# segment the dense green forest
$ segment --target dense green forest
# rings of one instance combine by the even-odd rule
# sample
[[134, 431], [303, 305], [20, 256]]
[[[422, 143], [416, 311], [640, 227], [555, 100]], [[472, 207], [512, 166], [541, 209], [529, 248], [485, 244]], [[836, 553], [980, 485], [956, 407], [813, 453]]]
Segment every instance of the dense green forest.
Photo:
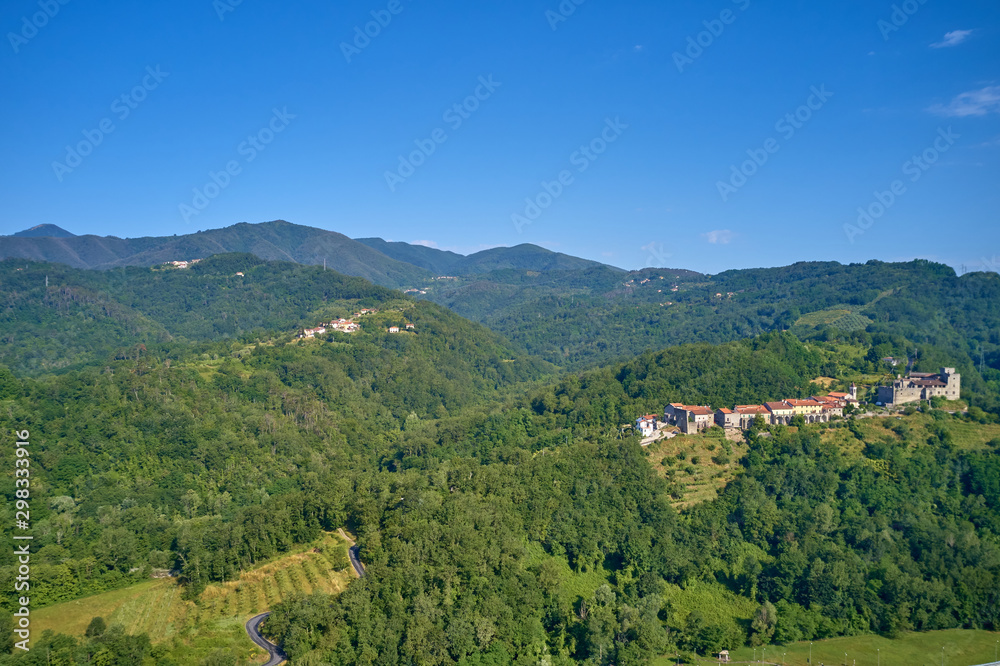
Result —
[[[850, 634], [955, 627], [996, 627], [1000, 617], [1000, 526], [996, 512], [1000, 465], [996, 452], [969, 453], [921, 442], [884, 451], [891, 472], [880, 472], [821, 443], [815, 430], [766, 438], [753, 435], [745, 473], [716, 500], [679, 516], [665, 501], [664, 482], [653, 474], [635, 443], [581, 441], [534, 457], [523, 450], [492, 463], [458, 457], [429, 471], [374, 475], [360, 487], [353, 512], [361, 530], [368, 575], [338, 598], [312, 597], [281, 605], [267, 626], [297, 663], [368, 664], [474, 664], [539, 663], [643, 664], [653, 656], [677, 649], [703, 654], [749, 641], [755, 645]], [[723, 609], [727, 590], [752, 599], [760, 608], [751, 622], [695, 614], [663, 601], [667, 588], [708, 583], [716, 590]], [[608, 580], [587, 598], [567, 595], [561, 560], [578, 572], [600, 570]]]
[[[697, 342], [720, 343], [791, 328], [802, 337], [828, 339], [857, 331], [910, 341], [896, 352], [903, 358], [919, 343], [935, 349], [965, 368], [982, 366], [993, 395], [1000, 395], [1000, 274], [974, 273], [958, 277], [950, 267], [921, 260], [898, 264], [879, 262], [845, 265], [834, 262], [809, 262], [781, 268], [729, 271], [713, 277], [672, 269], [648, 269], [624, 275], [607, 268], [541, 273], [498, 271], [435, 286], [428, 297], [471, 319], [482, 322], [532, 353], [566, 368], [579, 369], [683, 343]], [[831, 312], [828, 322], [822, 317], [812, 323], [805, 314]], [[997, 410], [997, 402], [984, 405]]]
[[[335, 599], [314, 595], [280, 605], [266, 627], [298, 664], [641, 664], [670, 650], [704, 653], [718, 648], [854, 634], [959, 627], [998, 628], [1000, 601], [1000, 440], [986, 446], [959, 444], [955, 433], [997, 422], [996, 360], [985, 353], [982, 375], [969, 357], [976, 341], [995, 345], [991, 277], [962, 277], [971, 292], [930, 317], [935, 328], [916, 325], [948, 285], [899, 306], [896, 294], [856, 292], [868, 330], [815, 326], [790, 332], [762, 330], [635, 354], [626, 361], [565, 373], [486, 328], [433, 304], [322, 269], [231, 255], [215, 257], [187, 271], [134, 269], [99, 274], [43, 264], [4, 263], [0, 367], [0, 429], [32, 432], [32, 606], [37, 608], [146, 580], [154, 569], [174, 570], [194, 601], [208, 583], [219, 582], [343, 525], [356, 533], [368, 574]], [[930, 436], [893, 419], [873, 435], [853, 422], [749, 433], [738, 468], [717, 498], [677, 510], [677, 484], [657, 473], [638, 441], [620, 426], [675, 401], [724, 406], [815, 394], [820, 375], [844, 385], [859, 374], [883, 373], [882, 356], [915, 354], [919, 370], [957, 364], [963, 375], [963, 398], [979, 406], [956, 414], [929, 408]], [[113, 627], [82, 639], [47, 635], [29, 655], [0, 656], [0, 663], [171, 664], [145, 637], [128, 637]], [[356, 335], [333, 333], [305, 342], [293, 338], [297, 328], [364, 308], [379, 308]], [[834, 307], [856, 271], [844, 266], [842, 281], [791, 275], [818, 308]], [[746, 272], [748, 282], [729, 285], [781, 297], [783, 284]], [[12, 554], [0, 555], [1, 585], [12, 587]], [[695, 589], [711, 597], [714, 613], [685, 602]], [[828, 432], [848, 433], [858, 450], [830, 443]], [[413, 322], [416, 332], [390, 335], [385, 327]], [[4, 596], [0, 624], [9, 624], [12, 599]], [[886, 268], [905, 275], [935, 266]], [[9, 533], [14, 506], [7, 502], [4, 529]], [[6, 478], [3, 492], [12, 498], [15, 480]]]

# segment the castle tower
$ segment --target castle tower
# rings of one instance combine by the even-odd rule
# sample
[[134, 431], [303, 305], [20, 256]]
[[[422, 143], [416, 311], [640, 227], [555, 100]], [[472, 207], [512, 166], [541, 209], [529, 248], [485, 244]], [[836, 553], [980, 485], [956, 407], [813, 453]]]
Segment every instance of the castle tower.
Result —
[[853, 400], [857, 401], [858, 388], [856, 384], [852, 383], [850, 387], [850, 394]]

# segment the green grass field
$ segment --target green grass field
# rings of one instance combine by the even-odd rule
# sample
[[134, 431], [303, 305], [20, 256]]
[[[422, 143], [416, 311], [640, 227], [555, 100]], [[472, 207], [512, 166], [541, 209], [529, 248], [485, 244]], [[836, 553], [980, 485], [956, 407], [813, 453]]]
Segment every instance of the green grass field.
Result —
[[[678, 436], [669, 440], [660, 440], [647, 447], [647, 457], [657, 474], [683, 486], [682, 495], [671, 503], [677, 508], [682, 509], [717, 498], [718, 491], [727, 485], [741, 468], [738, 461], [747, 451], [742, 441], [727, 441], [733, 453], [727, 453], [720, 430], [716, 428], [704, 433]], [[712, 459], [725, 454], [730, 462], [720, 465]]]
[[[839, 666], [846, 666], [941, 666], [971, 666], [993, 662], [995, 652], [1000, 646], [1000, 633], [977, 630], [948, 630], [912, 634], [893, 640], [877, 636], [862, 636], [815, 641], [811, 647], [812, 665]], [[742, 648], [731, 651], [731, 663], [750, 664], [785, 664], [789, 666], [809, 666], [810, 643], [804, 642], [781, 646], [768, 646], [764, 649]], [[687, 661], [680, 660], [682, 664], [707, 666], [719, 663], [717, 659], [706, 656]], [[671, 666], [677, 663], [675, 656], [664, 656], [653, 662], [653, 666]]]
[[196, 603], [181, 599], [181, 589], [174, 579], [153, 580], [126, 588], [41, 609], [32, 614], [34, 626], [40, 631], [48, 630], [81, 637], [93, 617], [103, 617], [109, 625], [121, 625], [130, 634], [147, 633], [154, 644], [164, 646], [169, 656], [179, 663], [196, 663], [216, 650], [221, 649], [249, 663], [264, 662], [265, 653], [251, 643], [244, 630], [244, 623], [251, 617], [292, 596], [320, 591], [333, 594], [342, 592], [355, 576], [351, 567], [336, 572], [325, 552], [330, 548], [342, 548], [345, 556], [349, 544], [336, 534], [326, 534], [316, 542], [293, 553], [246, 572], [236, 581], [208, 586]]

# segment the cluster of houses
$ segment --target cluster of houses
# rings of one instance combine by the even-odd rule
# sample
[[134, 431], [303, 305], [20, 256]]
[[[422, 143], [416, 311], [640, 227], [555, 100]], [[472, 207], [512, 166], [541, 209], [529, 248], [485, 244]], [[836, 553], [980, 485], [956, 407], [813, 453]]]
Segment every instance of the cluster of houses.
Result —
[[200, 262], [202, 259], [194, 259], [196, 260], [182, 261], [169, 261], [164, 263], [164, 266], [169, 266], [178, 269], [186, 269], [195, 264]]
[[661, 427], [676, 426], [682, 433], [689, 434], [700, 432], [716, 425], [725, 429], [749, 429], [759, 415], [768, 425], [789, 425], [795, 417], [801, 416], [806, 423], [829, 422], [832, 418], [843, 416], [845, 407], [850, 404], [858, 405], [857, 386], [852, 383], [850, 393], [832, 392], [824, 396], [814, 396], [807, 399], [788, 399], [776, 402], [768, 402], [761, 405], [736, 405], [732, 410], [724, 408], [714, 410], [708, 406], [691, 406], [673, 402], [666, 407], [662, 418], [658, 415], [647, 415], [636, 419], [636, 428], [644, 438], [652, 436]]
[[299, 336], [300, 339], [310, 339], [314, 338], [318, 335], [322, 335], [330, 331], [337, 331], [347, 333], [354, 333], [360, 329], [359, 324], [353, 320], [364, 316], [377, 313], [377, 309], [363, 309], [354, 314], [352, 319], [346, 319], [342, 318], [333, 320], [328, 324], [322, 325], [318, 327], [304, 330]]

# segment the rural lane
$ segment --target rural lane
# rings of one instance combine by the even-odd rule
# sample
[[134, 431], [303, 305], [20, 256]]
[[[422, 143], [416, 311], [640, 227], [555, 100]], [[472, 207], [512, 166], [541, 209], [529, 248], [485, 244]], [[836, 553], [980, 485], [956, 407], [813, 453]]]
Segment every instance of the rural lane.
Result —
[[259, 632], [259, 625], [272, 613], [266, 612], [253, 617], [246, 622], [246, 631], [253, 642], [267, 651], [270, 655], [270, 659], [264, 666], [277, 666], [285, 661], [286, 657], [280, 648], [267, 640]]
[[[286, 661], [286, 656], [279, 647], [273, 644], [262, 636], [259, 632], [259, 625], [272, 613], [268, 611], [255, 616], [246, 622], [245, 628], [251, 640], [270, 654], [270, 660], [263, 666], [278, 666]], [[340, 533], [351, 545], [348, 552], [351, 565], [359, 578], [365, 576], [364, 567], [358, 557], [359, 547], [340, 529]]]

